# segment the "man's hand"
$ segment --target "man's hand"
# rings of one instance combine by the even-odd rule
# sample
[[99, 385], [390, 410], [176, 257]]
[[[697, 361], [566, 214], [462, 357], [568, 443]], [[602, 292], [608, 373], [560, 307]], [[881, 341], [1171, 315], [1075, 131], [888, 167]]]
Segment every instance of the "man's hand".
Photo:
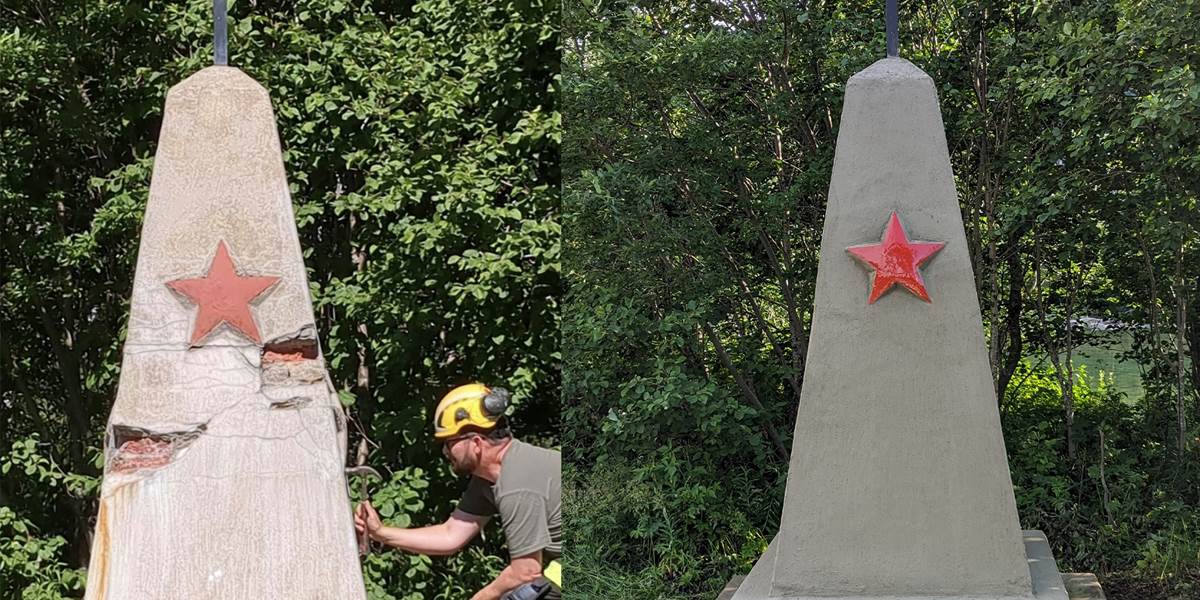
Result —
[[488, 521], [488, 517], [474, 516], [456, 509], [446, 522], [438, 525], [409, 529], [385, 526], [382, 522], [378, 514], [369, 502], [361, 502], [354, 511], [354, 523], [357, 534], [362, 535], [365, 531], [373, 540], [409, 552], [437, 556], [450, 555], [462, 548], [474, 538]]
[[373, 539], [379, 541], [379, 535], [383, 528], [382, 522], [377, 512], [371, 505], [369, 501], [364, 501], [357, 506], [354, 515], [354, 522], [356, 531], [360, 536], [365, 532]]

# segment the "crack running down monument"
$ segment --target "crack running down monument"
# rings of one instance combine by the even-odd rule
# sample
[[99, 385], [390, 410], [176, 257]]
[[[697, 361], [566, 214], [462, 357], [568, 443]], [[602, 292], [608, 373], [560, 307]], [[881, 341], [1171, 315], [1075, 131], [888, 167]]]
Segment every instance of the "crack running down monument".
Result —
[[361, 599], [365, 597], [345, 479], [346, 421], [323, 362], [272, 108], [266, 89], [236, 68], [213, 65], [194, 74], [168, 92], [142, 233], [118, 391], [107, 427], [104, 476], [88, 576], [86, 599]]
[[892, 53], [851, 77], [847, 85], [823, 230], [808, 355], [779, 532], [747, 577], [730, 582], [722, 599], [885, 599], [1065, 600], [1070, 598], [1103, 598], [1091, 574], [1061, 576], [1042, 533], [1020, 530], [984, 339], [976, 290], [934, 83], [926, 73]]

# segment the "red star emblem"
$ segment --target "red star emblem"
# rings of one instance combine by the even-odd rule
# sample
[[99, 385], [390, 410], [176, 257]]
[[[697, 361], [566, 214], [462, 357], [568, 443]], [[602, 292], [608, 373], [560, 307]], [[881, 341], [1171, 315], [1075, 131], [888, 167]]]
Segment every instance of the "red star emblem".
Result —
[[945, 242], [914, 242], [909, 240], [907, 234], [896, 213], [893, 211], [880, 243], [851, 246], [845, 250], [874, 271], [873, 283], [868, 302], [872, 304], [895, 285], [901, 285], [926, 302], [931, 302], [926, 289], [919, 267], [945, 246]]
[[250, 303], [279, 280], [276, 276], [243, 277], [238, 275], [225, 243], [220, 240], [216, 253], [205, 276], [201, 278], [179, 279], [165, 283], [173, 290], [185, 296], [199, 307], [190, 343], [194, 346], [224, 322], [256, 343], [261, 343], [259, 332], [250, 310]]

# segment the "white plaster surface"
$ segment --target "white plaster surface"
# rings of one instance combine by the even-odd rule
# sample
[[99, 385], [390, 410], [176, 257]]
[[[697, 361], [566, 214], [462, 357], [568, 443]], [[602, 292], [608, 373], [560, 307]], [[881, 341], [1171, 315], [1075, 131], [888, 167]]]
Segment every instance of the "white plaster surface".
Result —
[[[934, 84], [926, 74], [904, 59], [882, 59], [852, 77], [847, 85], [823, 232], [812, 328], [780, 531], [734, 598], [926, 598], [1027, 599], [1033, 597], [984, 342], [979, 307]], [[867, 301], [872, 276], [845, 251], [848, 246], [878, 242], [892, 210], [897, 212], [911, 240], [946, 242], [946, 247], [921, 267], [931, 304], [897, 287], [870, 306]]]
[[[266, 90], [235, 67], [208, 67], [169, 90], [142, 233], [118, 393], [112, 410], [107, 463], [86, 593], [87, 599], [360, 599], [365, 597], [344, 475], [346, 420], [328, 379], [263, 386], [260, 346], [223, 325], [196, 349], [188, 347], [196, 307], [166, 287], [167, 280], [205, 275], [220, 240], [225, 240], [240, 274], [281, 276], [281, 280], [250, 308], [264, 341], [315, 332], [313, 312], [273, 114]], [[159, 434], [204, 429], [161, 467], [113, 472], [113, 426], [133, 427]]]

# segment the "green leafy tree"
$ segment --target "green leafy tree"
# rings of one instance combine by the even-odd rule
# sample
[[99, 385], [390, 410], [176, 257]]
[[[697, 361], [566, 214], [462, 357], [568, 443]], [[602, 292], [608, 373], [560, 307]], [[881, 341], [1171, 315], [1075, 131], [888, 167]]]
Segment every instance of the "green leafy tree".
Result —
[[[430, 412], [442, 392], [476, 378], [512, 389], [516, 434], [544, 444], [558, 444], [560, 247], [558, 147], [561, 127], [557, 104], [558, 8], [553, 2], [414, 2], [259, 2], [231, 5], [230, 61], [267, 87], [273, 100], [326, 358], [353, 420], [352, 445], [365, 434], [372, 442], [372, 464], [384, 467], [387, 478], [371, 495], [388, 523], [423, 526], [447, 516], [462, 487], [430, 440]], [[4, 6], [0, 47], [0, 188], [4, 233], [3, 319], [0, 323], [0, 440], [10, 462], [35, 454], [50, 462], [58, 479], [14, 467], [0, 482], [0, 544], [24, 544], [0, 563], [0, 592], [48, 598], [80, 593], [93, 524], [103, 428], [115, 389], [138, 237], [166, 89], [211, 61], [211, 4], [205, 1], [132, 3], [85, 0]], [[372, 555], [364, 566], [371, 598], [457, 598], [481, 586], [502, 567], [500, 537], [491, 529], [486, 542], [448, 560], [390, 553]]]
[[[601, 2], [572, 0], [564, 11], [564, 196], [567, 290], [564, 308], [564, 417], [569, 486], [578, 509], [570, 514], [568, 566], [581, 597], [712, 597], [732, 574], [747, 570], [776, 530], [792, 428], [803, 375], [819, 241], [844, 82], [884, 54], [883, 5], [875, 2]], [[998, 2], [901, 3], [901, 52], [936, 81], [1024, 523], [1047, 529], [1063, 569], [1097, 571], [1115, 595], [1150, 588], [1162, 595], [1198, 589], [1196, 547], [1179, 535], [1194, 528], [1200, 468], [1195, 292], [1197, 286], [1196, 116], [1194, 2]], [[1125, 361], [1134, 364], [1146, 394], [1122, 399], [1114, 387], [1087, 384], [1086, 353], [1132, 337]], [[615, 480], [628, 490], [615, 510], [603, 489]]]

